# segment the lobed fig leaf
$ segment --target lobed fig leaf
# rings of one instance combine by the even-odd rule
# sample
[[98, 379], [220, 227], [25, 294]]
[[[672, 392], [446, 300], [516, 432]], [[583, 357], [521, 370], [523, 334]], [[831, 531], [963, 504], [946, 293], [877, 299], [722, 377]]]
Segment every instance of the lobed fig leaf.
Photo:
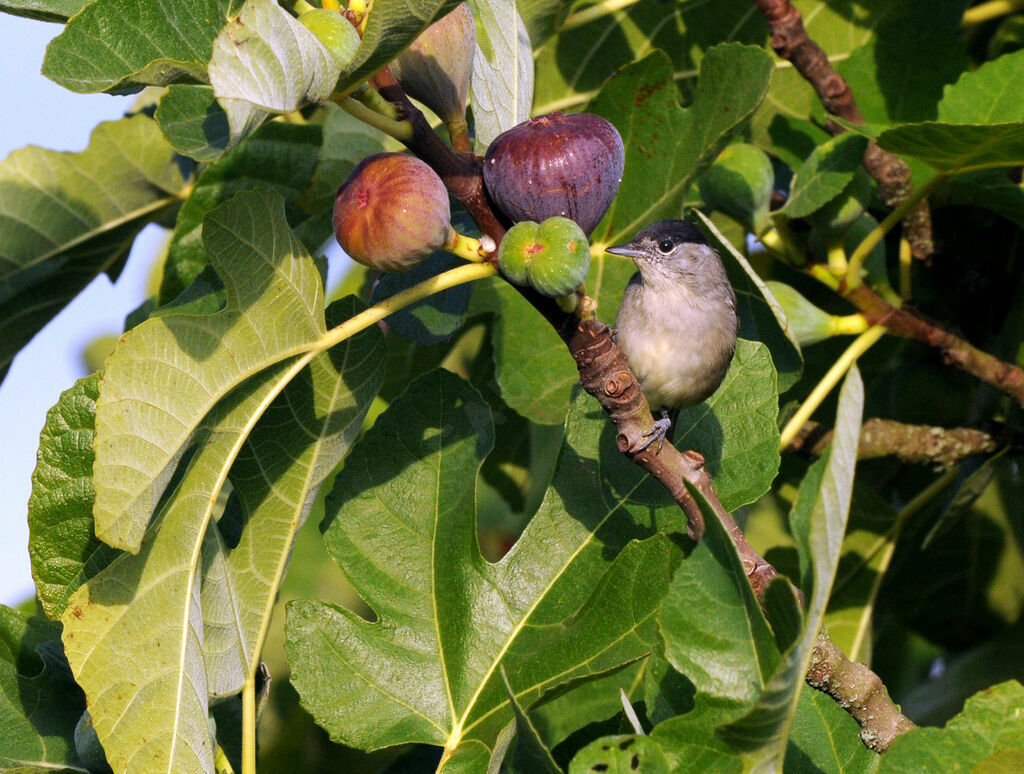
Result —
[[435, 172], [421, 159], [402, 153], [382, 153], [366, 157], [353, 171], [337, 193], [333, 216], [335, 235], [340, 245], [352, 259], [368, 267], [383, 271], [402, 271], [416, 265], [447, 243], [454, 232], [450, 224], [450, 206], [446, 188]]
[[613, 125], [602, 117], [587, 113], [566, 115], [556, 112], [525, 122], [499, 135], [489, 147], [485, 156], [483, 174], [487, 192], [499, 209], [514, 222], [532, 220], [540, 223], [558, 215], [575, 221], [587, 236], [593, 231], [614, 199], [622, 178], [624, 163], [624, 149], [620, 135]]
[[585, 235], [577, 223], [567, 218], [556, 216], [546, 220], [541, 224], [531, 221], [519, 222], [508, 231], [500, 246], [498, 261], [502, 273], [514, 284], [531, 286], [543, 295], [558, 298], [569, 294], [583, 282], [589, 268], [589, 245]]

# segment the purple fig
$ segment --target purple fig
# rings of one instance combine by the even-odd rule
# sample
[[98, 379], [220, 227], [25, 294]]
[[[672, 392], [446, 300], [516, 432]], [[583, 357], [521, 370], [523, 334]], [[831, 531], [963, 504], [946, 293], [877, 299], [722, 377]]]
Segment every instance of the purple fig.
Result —
[[567, 217], [576, 222], [588, 236], [598, 224], [614, 198], [621, 181], [624, 163], [624, 150], [620, 134], [610, 122], [594, 114], [582, 113], [566, 115], [556, 112], [523, 123], [501, 134], [492, 142], [485, 156], [483, 173], [486, 189], [496, 206], [514, 222], [529, 220], [540, 222], [555, 216]]
[[471, 12], [466, 4], [461, 4], [441, 19], [428, 27], [391, 65], [391, 70], [407, 93], [433, 110], [446, 123], [465, 121], [465, 111], [476, 43], [475, 23]]
[[450, 208], [447, 190], [438, 176], [426, 163], [410, 155], [397, 153], [383, 153], [367, 157], [356, 167], [337, 193], [333, 216], [336, 239], [348, 255], [361, 264], [383, 271], [400, 271], [410, 268], [448, 243], [454, 232], [450, 224]]

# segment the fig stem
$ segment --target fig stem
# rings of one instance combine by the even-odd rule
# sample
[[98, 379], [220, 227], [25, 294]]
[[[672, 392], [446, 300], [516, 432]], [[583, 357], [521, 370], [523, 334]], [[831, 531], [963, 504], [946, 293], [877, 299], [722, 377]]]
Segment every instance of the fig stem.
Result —
[[326, 332], [310, 349], [317, 351], [323, 351], [330, 348], [403, 308], [444, 290], [469, 282], [497, 275], [497, 267], [491, 263], [471, 263], [454, 268], [421, 282], [382, 301], [354, 316], [340, 325]]
[[853, 342], [832, 366], [783, 429], [780, 440], [780, 449], [784, 450], [794, 439], [813, 413], [856, 361], [863, 354], [881, 338], [888, 331], [884, 326], [875, 325], [864, 332]]
[[870, 325], [862, 313], [856, 313], [854, 314], [842, 316], [834, 315], [830, 317], [830, 334], [833, 336], [850, 335], [862, 334], [869, 329]]
[[403, 121], [402, 115], [397, 107], [383, 98], [376, 90], [370, 87], [367, 83], [363, 83], [350, 95], [367, 107], [385, 117], [397, 121]]
[[343, 110], [367, 124], [404, 143], [413, 139], [414, 129], [412, 123], [406, 120], [398, 121], [383, 115], [351, 97], [345, 97], [335, 101]]
[[900, 241], [899, 250], [899, 294], [901, 298], [905, 300], [910, 298], [912, 294], [912, 280], [911, 269], [913, 258], [911, 245], [904, 236]]
[[292, 10], [296, 12], [299, 15], [312, 10], [317, 10], [317, 8], [304, 0], [294, 0], [291, 4]]
[[847, 274], [848, 268], [848, 262], [844, 247], [841, 241], [836, 241], [829, 244], [827, 248], [827, 258], [829, 269], [837, 276], [841, 277]]
[[459, 233], [452, 227], [448, 240], [442, 249], [468, 261], [479, 263], [487, 260], [488, 256], [480, 240]]
[[1013, 13], [1024, 8], [1024, 0], [990, 0], [966, 10], [960, 25], [965, 28], [978, 25], [990, 20]]

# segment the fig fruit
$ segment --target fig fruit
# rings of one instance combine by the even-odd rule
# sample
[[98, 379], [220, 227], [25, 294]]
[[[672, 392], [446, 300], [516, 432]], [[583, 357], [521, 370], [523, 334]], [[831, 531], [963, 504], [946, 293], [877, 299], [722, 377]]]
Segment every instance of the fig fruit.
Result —
[[429, 27], [401, 54], [391, 63], [391, 70], [407, 94], [423, 103], [438, 115], [446, 124], [464, 120], [467, 97], [476, 45], [475, 23], [470, 9], [463, 3]]
[[774, 173], [771, 160], [761, 148], [740, 142], [726, 147], [699, 181], [699, 189], [702, 197], [709, 206], [736, 219], [748, 230], [756, 233], [767, 217], [774, 184]]
[[486, 190], [496, 206], [514, 222], [531, 220], [541, 222], [555, 216], [565, 217], [577, 222], [587, 237], [593, 231], [616, 195], [622, 176], [624, 161], [624, 150], [620, 134], [610, 122], [594, 114], [582, 113], [566, 115], [557, 111], [525, 122], [501, 134], [492, 143], [485, 154], [483, 174]]
[[360, 43], [360, 36], [351, 23], [338, 12], [332, 10], [315, 8], [299, 15], [298, 21], [314, 34], [341, 66], [348, 65]]
[[498, 265], [503, 274], [514, 284], [531, 286], [543, 295], [557, 298], [573, 292], [585, 279], [589, 266], [589, 245], [585, 234], [577, 223], [565, 217], [556, 216], [546, 220], [541, 224], [531, 221], [520, 221], [508, 231], [499, 248]]
[[850, 227], [854, 223], [864, 214], [871, 198], [872, 190], [871, 178], [863, 168], [858, 168], [849, 184], [839, 195], [814, 212], [807, 216], [807, 220], [819, 231], [826, 240], [834, 240], [842, 237]]
[[415, 157], [399, 153], [382, 153], [367, 157], [359, 163], [337, 192], [333, 214], [333, 223], [337, 241], [352, 259], [368, 267], [384, 271], [400, 271], [410, 268], [448, 243], [454, 232], [450, 224], [450, 208], [448, 194], [442, 181], [426, 163]]

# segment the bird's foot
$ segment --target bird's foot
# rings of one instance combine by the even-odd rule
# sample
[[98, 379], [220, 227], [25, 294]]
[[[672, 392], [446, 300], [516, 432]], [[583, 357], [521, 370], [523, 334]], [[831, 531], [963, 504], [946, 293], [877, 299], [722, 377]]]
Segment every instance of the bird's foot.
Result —
[[671, 425], [671, 420], [668, 415], [668, 410], [662, 407], [661, 412], [661, 418], [654, 421], [653, 427], [649, 430], [643, 433], [644, 440], [634, 447], [632, 451], [637, 453], [648, 448], [654, 443], [658, 444], [657, 451], [660, 452], [663, 444]]

